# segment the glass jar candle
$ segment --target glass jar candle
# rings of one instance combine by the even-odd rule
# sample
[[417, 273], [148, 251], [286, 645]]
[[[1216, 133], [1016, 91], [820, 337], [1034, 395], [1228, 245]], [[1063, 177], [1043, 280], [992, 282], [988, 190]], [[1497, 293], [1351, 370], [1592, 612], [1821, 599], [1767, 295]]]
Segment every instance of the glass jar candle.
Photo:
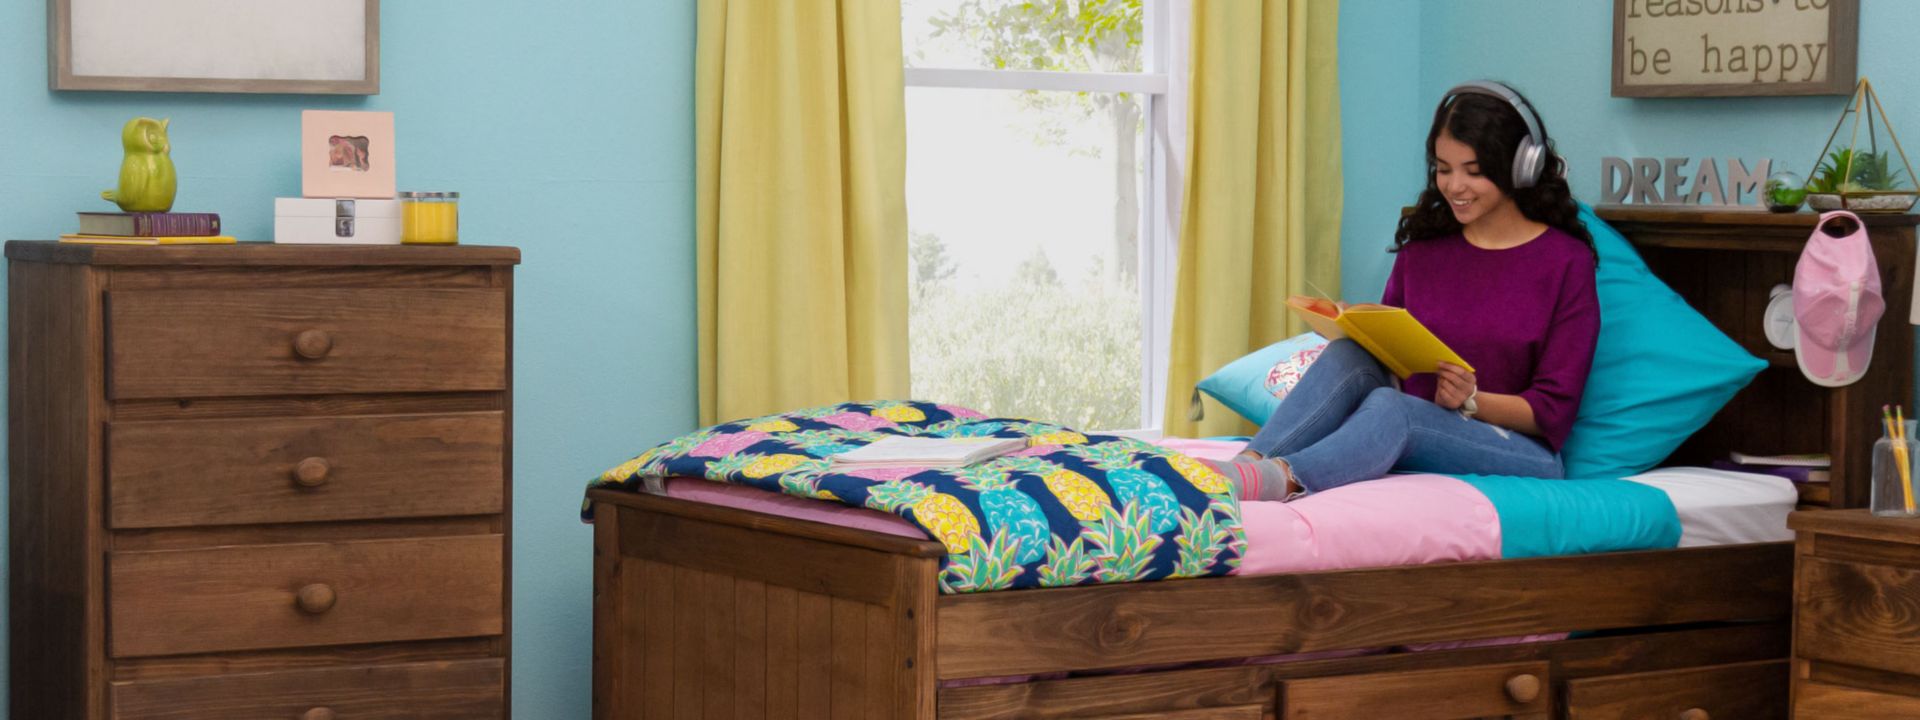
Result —
[[400, 192], [402, 220], [402, 242], [406, 244], [456, 244], [458, 240], [458, 214], [459, 192]]

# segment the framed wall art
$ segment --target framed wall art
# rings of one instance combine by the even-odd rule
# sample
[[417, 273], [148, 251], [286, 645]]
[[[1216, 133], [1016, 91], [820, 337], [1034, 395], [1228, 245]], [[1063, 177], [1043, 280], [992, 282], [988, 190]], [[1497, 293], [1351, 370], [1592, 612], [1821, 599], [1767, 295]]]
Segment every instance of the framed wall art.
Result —
[[369, 111], [329, 111], [303, 110], [301, 126], [302, 196], [313, 198], [393, 198], [396, 194], [394, 113]]
[[379, 89], [379, 0], [48, 0], [50, 87], [55, 90], [252, 93], [377, 94]]
[[1859, 1], [1853, 0], [1614, 0], [1612, 92], [1613, 97], [1685, 97], [1843, 95], [1850, 93], [1856, 81]]

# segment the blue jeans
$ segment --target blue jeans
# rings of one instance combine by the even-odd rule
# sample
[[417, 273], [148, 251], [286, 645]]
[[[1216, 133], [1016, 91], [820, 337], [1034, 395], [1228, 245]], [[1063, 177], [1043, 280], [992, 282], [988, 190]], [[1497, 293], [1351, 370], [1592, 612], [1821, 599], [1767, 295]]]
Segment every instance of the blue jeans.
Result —
[[1471, 418], [1402, 392], [1391, 383], [1391, 375], [1367, 351], [1349, 339], [1331, 342], [1246, 447], [1248, 451], [1287, 461], [1298, 483], [1313, 493], [1383, 476], [1394, 470], [1448, 474], [1476, 474], [1560, 478], [1565, 473], [1559, 456], [1535, 438]]

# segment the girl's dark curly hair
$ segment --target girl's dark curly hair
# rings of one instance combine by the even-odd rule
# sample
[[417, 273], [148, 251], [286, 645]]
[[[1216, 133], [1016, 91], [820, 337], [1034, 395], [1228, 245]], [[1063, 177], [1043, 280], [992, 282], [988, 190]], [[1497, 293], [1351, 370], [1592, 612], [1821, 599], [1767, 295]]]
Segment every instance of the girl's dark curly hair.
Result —
[[[1514, 188], [1512, 166], [1516, 149], [1527, 134], [1526, 124], [1516, 109], [1501, 98], [1475, 93], [1458, 94], [1437, 108], [1426, 144], [1427, 171], [1426, 184], [1412, 212], [1401, 217], [1392, 250], [1396, 252], [1408, 243], [1462, 232], [1462, 228], [1435, 182], [1435, 143], [1443, 130], [1474, 150], [1481, 173], [1512, 199], [1525, 218], [1565, 231], [1593, 248], [1592, 236], [1578, 216], [1578, 208], [1565, 177], [1565, 162], [1547, 138], [1546, 163], [1535, 186], [1521, 189]], [[1546, 132], [1544, 122], [1537, 117], [1543, 136]]]

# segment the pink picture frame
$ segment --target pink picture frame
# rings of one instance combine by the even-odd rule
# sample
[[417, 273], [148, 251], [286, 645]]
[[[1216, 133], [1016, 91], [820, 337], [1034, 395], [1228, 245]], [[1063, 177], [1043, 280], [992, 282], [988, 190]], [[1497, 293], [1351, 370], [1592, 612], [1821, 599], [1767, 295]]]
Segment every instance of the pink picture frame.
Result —
[[312, 198], [394, 198], [396, 193], [394, 116], [392, 112], [307, 110], [302, 112], [301, 152], [302, 166], [302, 196]]

